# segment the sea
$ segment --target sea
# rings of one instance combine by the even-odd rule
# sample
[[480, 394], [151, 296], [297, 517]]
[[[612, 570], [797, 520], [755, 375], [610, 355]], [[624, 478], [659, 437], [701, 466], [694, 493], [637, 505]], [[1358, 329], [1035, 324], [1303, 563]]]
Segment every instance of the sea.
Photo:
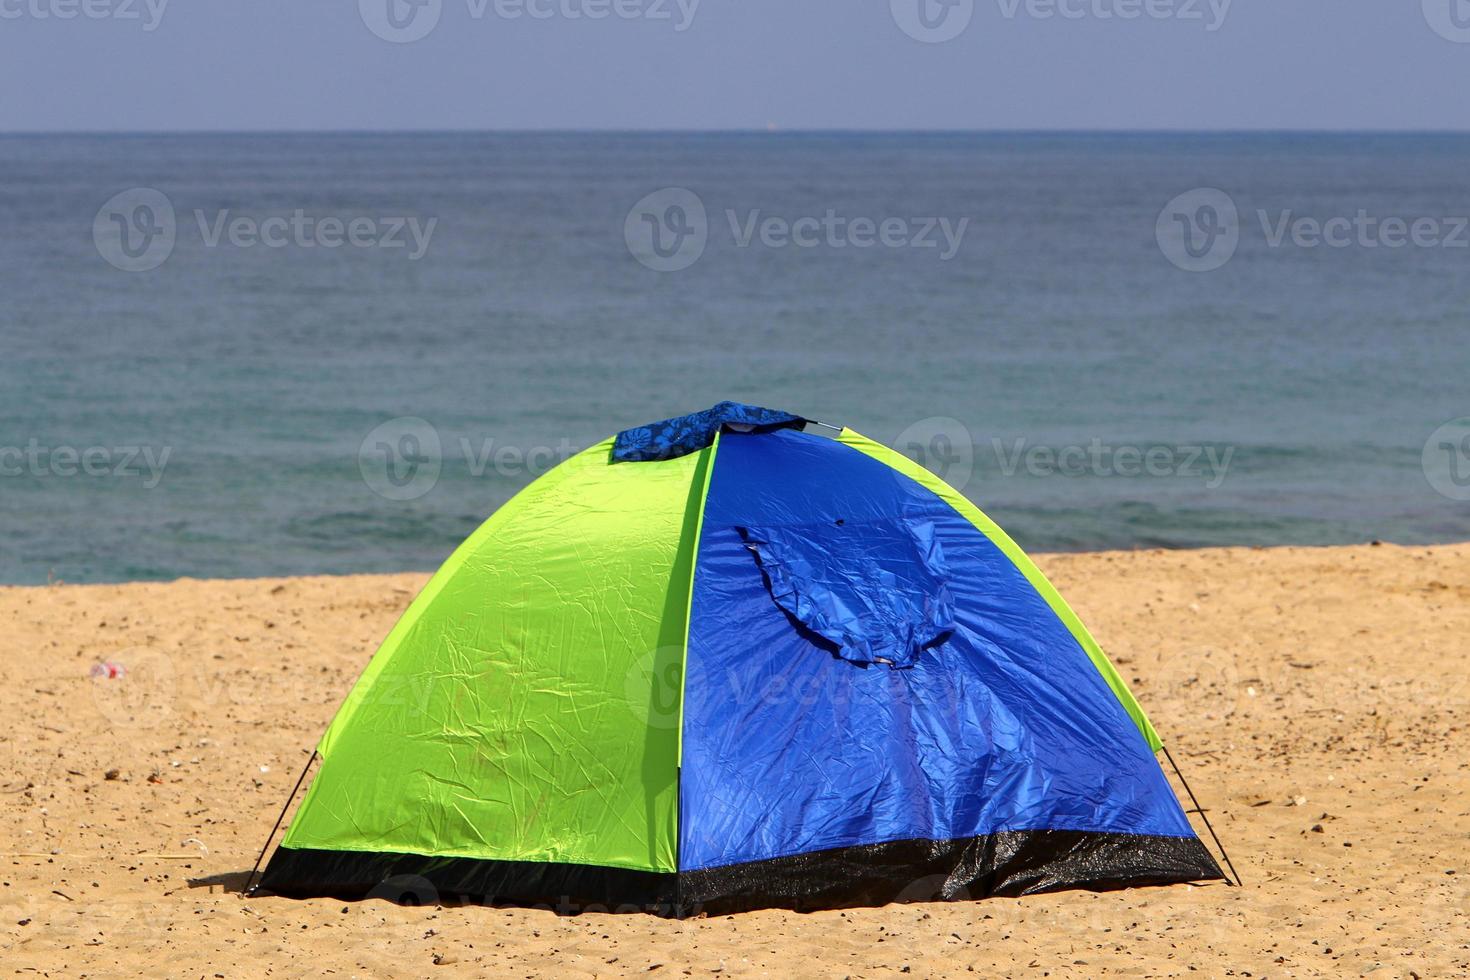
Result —
[[1042, 551], [1470, 540], [1470, 136], [1435, 134], [740, 133], [171, 134], [0, 136], [0, 583], [27, 584], [430, 570], [507, 498], [558, 462], [621, 429], [736, 399], [855, 429], [921, 460], [968, 495], [1027, 549]]

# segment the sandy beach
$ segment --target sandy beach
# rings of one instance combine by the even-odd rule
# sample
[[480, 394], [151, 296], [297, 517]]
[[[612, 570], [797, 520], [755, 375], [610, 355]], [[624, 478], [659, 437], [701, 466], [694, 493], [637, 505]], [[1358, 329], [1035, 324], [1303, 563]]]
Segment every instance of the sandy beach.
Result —
[[[241, 896], [237, 891], [315, 741], [375, 647], [428, 576], [420, 574], [0, 589], [0, 710], [0, 958], [9, 973], [57, 976], [834, 976], [1395, 976], [1438, 977], [1470, 974], [1470, 544], [1432, 547], [1373, 546], [1041, 555], [1038, 560], [1120, 667], [1210, 812], [1245, 883], [1240, 889], [1218, 884], [801, 914], [772, 912], [674, 922], [642, 914], [562, 916], [536, 909], [424, 907]], [[123, 678], [90, 678], [98, 662], [122, 664]]]

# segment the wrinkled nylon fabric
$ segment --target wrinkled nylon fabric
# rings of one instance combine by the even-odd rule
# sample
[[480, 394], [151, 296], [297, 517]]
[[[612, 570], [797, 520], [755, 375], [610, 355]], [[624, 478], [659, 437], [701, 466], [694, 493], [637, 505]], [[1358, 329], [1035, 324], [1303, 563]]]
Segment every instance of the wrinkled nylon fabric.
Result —
[[1161, 739], [1115, 667], [1065, 600], [1035, 564], [1007, 534], [967, 498], [918, 463], [898, 452], [849, 429], [843, 429], [837, 440], [893, 468], [931, 491], [985, 534], [1015, 565], [1043, 598], [1085, 651], [1131, 717], [1152, 751], [1158, 752], [1162, 745]]
[[676, 869], [678, 706], [694, 535], [708, 451], [632, 467], [611, 464], [609, 439], [555, 468], [499, 510], [445, 563], [384, 642], [321, 740], [322, 762], [282, 847], [574, 863], [660, 871]]
[[871, 520], [858, 523], [839, 520], [793, 525], [740, 527], [735, 528], [758, 562], [774, 602], [805, 627], [830, 644], [838, 657], [860, 664], [885, 664], [896, 670], [914, 667], [923, 651], [943, 640], [954, 629], [951, 597], [945, 582], [949, 574], [933, 524], [927, 521]]
[[674, 458], [711, 446], [722, 429], [727, 428], [745, 432], [764, 431], [788, 427], [802, 428], [807, 420], [787, 412], [729, 401], [724, 401], [700, 412], [672, 418], [622, 431], [613, 438], [612, 459], [617, 462], [639, 462]]
[[[827, 849], [905, 840], [952, 840], [1006, 831], [1047, 830], [1194, 837], [1146, 741], [1084, 648], [1018, 566], [969, 520], [916, 481], [847, 444], [787, 430], [752, 436], [724, 433], [712, 472], [701, 532], [689, 625], [680, 821], [680, 868], [709, 868]], [[928, 653], [944, 669], [874, 670], [831, 656], [794, 625], [772, 599], [738, 529], [837, 520], [931, 522], [944, 555], [954, 606], [954, 632]]]

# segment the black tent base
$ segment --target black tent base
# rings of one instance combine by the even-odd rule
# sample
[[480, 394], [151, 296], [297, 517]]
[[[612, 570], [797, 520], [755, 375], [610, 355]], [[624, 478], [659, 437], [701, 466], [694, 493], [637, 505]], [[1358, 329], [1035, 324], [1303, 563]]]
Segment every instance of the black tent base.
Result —
[[911, 840], [836, 849], [716, 868], [663, 873], [596, 866], [279, 847], [260, 882], [263, 890], [290, 897], [380, 898], [406, 905], [478, 903], [544, 907], [564, 915], [586, 912], [641, 912], [680, 917], [776, 908], [804, 911], [885, 905], [892, 902], [947, 901], [1026, 895], [1073, 888], [1100, 890], [1226, 879], [1199, 838], [1060, 831], [1011, 831], [947, 841]]

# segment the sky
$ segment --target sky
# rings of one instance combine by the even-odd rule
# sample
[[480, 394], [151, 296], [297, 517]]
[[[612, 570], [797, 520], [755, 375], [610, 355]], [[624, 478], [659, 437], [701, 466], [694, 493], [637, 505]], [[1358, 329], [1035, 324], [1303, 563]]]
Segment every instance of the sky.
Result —
[[1187, 130], [1294, 129], [1464, 130], [1470, 127], [1470, 0], [248, 0], [0, 0], [0, 132], [79, 131], [527, 129], [704, 129]]

